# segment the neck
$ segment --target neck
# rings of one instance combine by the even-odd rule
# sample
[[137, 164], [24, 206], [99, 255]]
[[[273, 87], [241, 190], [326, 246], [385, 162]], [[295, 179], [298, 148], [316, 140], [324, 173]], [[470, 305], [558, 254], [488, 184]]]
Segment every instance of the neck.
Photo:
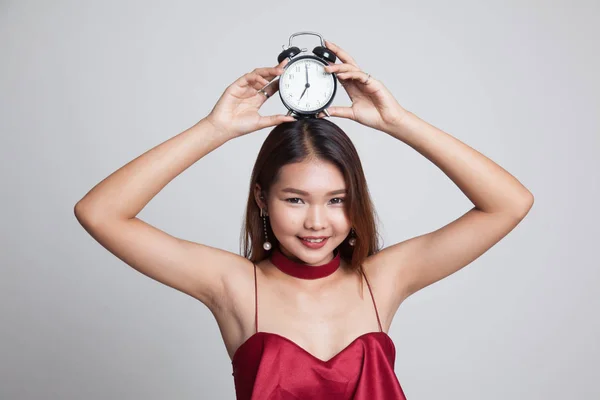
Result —
[[330, 276], [339, 268], [341, 261], [339, 250], [335, 250], [334, 253], [327, 257], [328, 261], [319, 262], [318, 264], [307, 264], [295, 257], [286, 255], [280, 248], [275, 248], [270, 258], [271, 263], [277, 267], [282, 272], [294, 278], [307, 279], [313, 280], [316, 279], [321, 279]]
[[318, 267], [328, 263], [332, 261], [335, 256], [335, 252], [328, 253], [326, 257], [322, 260], [311, 264], [305, 262], [297, 257], [292, 253], [287, 250], [287, 249], [279, 247], [277, 250], [282, 254], [289, 260], [299, 265], [307, 267]]

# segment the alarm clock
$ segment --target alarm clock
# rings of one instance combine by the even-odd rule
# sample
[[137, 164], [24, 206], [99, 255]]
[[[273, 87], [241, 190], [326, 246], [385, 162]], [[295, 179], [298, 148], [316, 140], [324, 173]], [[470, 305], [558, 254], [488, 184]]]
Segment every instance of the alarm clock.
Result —
[[[316, 118], [319, 113], [323, 112], [329, 116], [327, 109], [334, 99], [337, 89], [337, 78], [335, 74], [325, 71], [324, 67], [336, 62], [337, 56], [325, 46], [323, 38], [316, 32], [298, 32], [290, 35], [288, 47], [282, 46], [283, 50], [278, 57], [278, 64], [288, 57], [289, 61], [284, 68], [284, 72], [279, 77], [279, 94], [282, 102], [288, 110], [287, 116], [292, 115], [297, 119], [302, 118]], [[321, 45], [314, 48], [311, 54], [304, 54], [307, 49], [301, 49], [292, 45], [293, 38], [300, 35], [314, 35], [319, 37]]]

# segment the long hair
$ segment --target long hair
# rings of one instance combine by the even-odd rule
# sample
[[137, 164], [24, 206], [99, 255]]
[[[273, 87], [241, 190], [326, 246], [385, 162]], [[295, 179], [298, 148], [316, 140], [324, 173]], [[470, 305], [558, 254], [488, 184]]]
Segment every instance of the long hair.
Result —
[[[329, 162], [337, 166], [344, 177], [347, 192], [344, 204], [346, 214], [355, 232], [356, 241], [355, 246], [349, 246], [349, 234], [338, 247], [341, 258], [348, 263], [353, 271], [359, 274], [362, 270], [362, 264], [367, 257], [380, 251], [380, 238], [375, 220], [377, 216], [373, 206], [360, 160], [357, 151], [347, 134], [335, 124], [325, 119], [313, 118], [282, 123], [271, 130], [259, 152], [251, 176], [245, 218], [240, 237], [240, 247], [243, 246], [243, 256], [254, 263], [261, 261], [269, 257], [272, 250], [267, 251], [263, 249], [264, 237], [264, 227], [259, 208], [255, 200], [254, 191], [257, 182], [260, 186], [266, 200], [273, 184], [277, 181], [281, 167], [290, 164], [312, 159]], [[265, 217], [268, 237], [273, 249], [280, 245], [270, 226], [269, 217]]]

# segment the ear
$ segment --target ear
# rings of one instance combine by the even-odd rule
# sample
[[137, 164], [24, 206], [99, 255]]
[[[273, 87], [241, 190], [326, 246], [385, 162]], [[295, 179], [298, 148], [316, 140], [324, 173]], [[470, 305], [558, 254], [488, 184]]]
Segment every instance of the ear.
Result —
[[268, 210], [266, 197], [265, 199], [263, 194], [261, 186], [257, 183], [256, 182], [254, 189], [254, 197], [257, 204], [260, 210], [261, 209]]

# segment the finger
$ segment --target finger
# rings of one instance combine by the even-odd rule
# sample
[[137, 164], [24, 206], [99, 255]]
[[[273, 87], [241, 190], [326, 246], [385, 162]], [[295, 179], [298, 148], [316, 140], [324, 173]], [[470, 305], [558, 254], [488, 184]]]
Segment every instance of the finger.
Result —
[[274, 94], [279, 88], [279, 79], [280, 78], [276, 77], [265, 85], [260, 88], [260, 90], [262, 90], [266, 91], [270, 93], [270, 95]]
[[[350, 107], [329, 107], [327, 110], [329, 114], [333, 117], [338, 117], [350, 119], [355, 120], [354, 115], [353, 109]], [[325, 116], [327, 116], [323, 113], [319, 113]]]
[[286, 57], [284, 60], [277, 65], [277, 68], [284, 68], [285, 70], [285, 66], [286, 67], [290, 60], [290, 59]]
[[[257, 89], [257, 93], [267, 98], [270, 97], [276, 93], [279, 89], [279, 79], [275, 79], [274, 81], [269, 82], [266, 84], [262, 85]], [[260, 92], [264, 92], [268, 95], [266, 97], [264, 93]]]
[[284, 114], [268, 116], [261, 116], [258, 125], [258, 129], [262, 129], [268, 127], [278, 125], [285, 122], [292, 122], [297, 120], [292, 116], [288, 116]]
[[360, 69], [356, 66], [351, 64], [347, 64], [343, 63], [344, 64], [332, 64], [324, 67], [324, 70], [329, 73], [338, 73], [352, 71], [360, 71]]
[[268, 82], [267, 80], [254, 72], [250, 72], [243, 75], [234, 82], [230, 87], [234, 87], [237, 86], [241, 88], [244, 88], [249, 86], [253, 88], [258, 89], [263, 85]]
[[354, 65], [354, 66], [358, 67], [358, 65], [352, 57], [345, 51], [341, 48], [335, 44], [327, 40], [325, 40], [326, 47], [335, 53], [336, 55], [342, 62]]
[[241, 86], [250, 86], [255, 89], [258, 90], [264, 86], [265, 85], [269, 83], [266, 79], [256, 73], [251, 73], [245, 74], [241, 82]]
[[252, 74], [253, 78], [255, 78], [255, 82], [261, 87], [265, 85], [268, 85], [270, 82], [262, 76], [261, 76], [257, 74]]
[[336, 75], [339, 79], [346, 80], [350, 79], [353, 80], [358, 80], [360, 83], [365, 84], [368, 80], [368, 84], [369, 84], [375, 79], [372, 77], [369, 78], [369, 76], [366, 72], [360, 71], [350, 71], [348, 72], [340, 73]]
[[251, 73], [256, 73], [265, 78], [266, 79], [270, 80], [277, 76], [281, 75], [284, 71], [284, 68], [280, 67], [267, 67], [263, 68], [257, 68]]
[[[248, 73], [241, 77], [237, 83], [240, 87], [250, 86], [256, 90], [264, 90], [271, 95], [274, 93], [272, 89], [268, 91], [267, 87], [272, 84], [275, 80], [278, 80], [277, 76], [283, 74], [283, 69], [276, 67], [272, 67], [270, 68], [258, 68]], [[272, 80], [267, 80], [272, 78]]]
[[272, 83], [270, 83], [268, 87], [264, 89], [269, 95], [270, 96], [274, 95], [279, 89], [279, 79], [278, 79]]
[[[281, 66], [288, 63], [284, 60], [276, 67], [271, 68], [271, 73], [267, 75], [263, 74], [262, 76], [270, 80], [263, 84], [259, 90], [263, 90], [267, 92], [270, 96], [276, 92], [279, 87], [278, 82], [279, 84], [279, 76], [286, 70]], [[259, 73], [265, 71], [258, 71], [259, 69], [256, 70]], [[270, 85], [273, 88], [269, 88]]]

